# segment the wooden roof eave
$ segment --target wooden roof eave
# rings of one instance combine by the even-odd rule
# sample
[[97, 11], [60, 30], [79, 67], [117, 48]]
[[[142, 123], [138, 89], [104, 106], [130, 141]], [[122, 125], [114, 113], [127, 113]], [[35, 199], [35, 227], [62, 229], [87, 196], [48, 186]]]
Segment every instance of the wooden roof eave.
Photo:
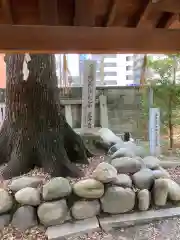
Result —
[[128, 53], [126, 52], [141, 53], [167, 53], [180, 51], [180, 30], [168, 29], [148, 29], [134, 28], [112, 27], [81, 27], [69, 26], [65, 27], [59, 26], [30, 26], [0, 25], [0, 31], [1, 35], [0, 40], [0, 51], [3, 52], [7, 51], [12, 52], [37, 52], [56, 53], [60, 52], [81, 53], [112, 53], [121, 52]]

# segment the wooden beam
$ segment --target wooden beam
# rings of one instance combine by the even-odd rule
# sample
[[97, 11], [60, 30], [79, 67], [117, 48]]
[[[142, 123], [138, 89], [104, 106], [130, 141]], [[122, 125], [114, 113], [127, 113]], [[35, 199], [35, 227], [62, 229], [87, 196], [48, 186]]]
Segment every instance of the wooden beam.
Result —
[[58, 0], [38, 0], [39, 6], [40, 16], [40, 20], [42, 24], [51, 25], [58, 25], [59, 20], [58, 15]]
[[77, 26], [95, 26], [95, 17], [94, 0], [76, 0], [75, 3], [75, 10], [74, 25]]
[[95, 11], [96, 17], [95, 16], [96, 20], [96, 26], [99, 27], [106, 27], [107, 25], [108, 20], [109, 12], [113, 3], [112, 0], [111, 1], [107, 0], [98, 0], [98, 1], [96, 0], [94, 4]]
[[167, 28], [168, 23], [170, 19], [171, 19], [174, 14], [169, 12], [162, 12], [162, 14], [156, 26], [156, 28]]
[[66, 1], [60, 0], [62, 1], [58, 1], [58, 5], [59, 21], [59, 25], [63, 26], [67, 26], [75, 24], [74, 23], [74, 0], [64, 0]]
[[117, 11], [117, 5], [115, 1], [110, 7], [110, 10], [107, 17], [107, 21], [106, 26], [108, 27], [113, 25], [116, 15]]
[[176, 13], [180, 13], [180, 1], [178, 0], [161, 0], [157, 1], [153, 3], [156, 9], [158, 9], [162, 11]]
[[180, 29], [180, 18], [179, 14], [174, 14], [168, 21], [166, 25], [166, 28], [173, 29]]
[[141, 16], [139, 21], [137, 25], [138, 28], [143, 28], [141, 27], [152, 29], [157, 23], [161, 16], [160, 11], [155, 8], [155, 4], [152, 3], [152, 0], [149, 0], [149, 2], [144, 10], [143, 14]]
[[85, 53], [89, 52], [94, 53], [114, 53], [118, 52], [127, 53], [167, 53], [180, 51], [180, 30], [158, 29], [149, 30], [149, 29], [124, 28], [118, 27], [101, 27], [97, 28], [91, 27], [71, 27], [49, 26], [26, 26], [0, 25], [0, 31], [1, 35], [0, 42], [0, 48], [1, 52], [11, 51], [16, 52], [44, 52], [55, 53], [59, 52], [74, 53]]
[[165, 27], [167, 28], [171, 28], [171, 26], [177, 19], [178, 14], [177, 16], [177, 14], [173, 14], [168, 20]]
[[13, 24], [13, 20], [11, 6], [10, 0], [1, 0], [2, 11], [4, 15], [5, 21], [9, 24]]
[[[109, 9], [109, 13], [107, 19], [105, 27], [106, 26], [113, 26], [120, 27], [118, 26], [125, 27], [125, 26], [132, 27], [128, 25], [131, 24], [131, 19], [132, 21], [135, 20], [131, 18], [131, 14], [133, 14], [132, 7], [133, 3], [133, 0], [129, 1], [124, 1], [124, 2], [117, 0], [111, 0], [108, 9]], [[130, 13], [130, 18], [129, 16]]]

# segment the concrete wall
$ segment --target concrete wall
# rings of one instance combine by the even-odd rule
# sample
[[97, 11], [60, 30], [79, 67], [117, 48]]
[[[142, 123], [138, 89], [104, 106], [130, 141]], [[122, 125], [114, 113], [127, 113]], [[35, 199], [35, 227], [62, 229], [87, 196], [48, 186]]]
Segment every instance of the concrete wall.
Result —
[[[96, 92], [96, 98], [95, 121], [95, 127], [101, 127], [100, 118], [100, 113], [99, 96], [102, 94], [107, 96], [107, 104], [108, 114], [109, 128], [117, 133], [120, 133], [125, 131], [129, 131], [138, 136], [138, 132], [140, 116], [141, 111], [140, 110], [140, 98], [139, 89], [134, 87], [97, 87]], [[81, 104], [72, 104], [71, 106], [72, 110], [73, 126], [75, 128], [81, 128]], [[66, 95], [60, 93], [61, 99], [72, 99], [74, 103], [81, 99], [81, 88], [72, 88], [70, 93]]]

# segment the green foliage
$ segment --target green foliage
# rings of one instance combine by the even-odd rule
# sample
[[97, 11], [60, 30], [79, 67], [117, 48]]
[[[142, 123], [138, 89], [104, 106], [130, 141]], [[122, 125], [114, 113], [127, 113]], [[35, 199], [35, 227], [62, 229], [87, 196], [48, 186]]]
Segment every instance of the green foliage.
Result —
[[[180, 125], [180, 86], [178, 81], [177, 83], [177, 69], [179, 69], [180, 63], [180, 54], [176, 54], [174, 55], [166, 55], [162, 58], [153, 59], [152, 57], [148, 57], [147, 67], [153, 71], [155, 77], [147, 80], [148, 85], [152, 87], [154, 95], [154, 103], [153, 107], [159, 107], [161, 112], [161, 122], [163, 130], [168, 128], [170, 120], [173, 125]], [[142, 101], [143, 119], [149, 120], [148, 119], [149, 106], [148, 99], [148, 88], [142, 97]], [[176, 66], [175, 70], [174, 72], [174, 66]]]

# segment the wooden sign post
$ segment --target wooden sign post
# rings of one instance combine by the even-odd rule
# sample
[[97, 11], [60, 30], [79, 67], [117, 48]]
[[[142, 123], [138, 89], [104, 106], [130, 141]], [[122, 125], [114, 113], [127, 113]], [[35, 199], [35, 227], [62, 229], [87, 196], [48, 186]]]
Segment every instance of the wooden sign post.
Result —
[[83, 130], [90, 129], [94, 128], [95, 114], [95, 107], [96, 87], [96, 61], [90, 60], [86, 60], [84, 61], [83, 78], [82, 97], [82, 110], [81, 127]]
[[151, 155], [158, 156], [160, 155], [160, 109], [158, 108], [150, 108], [149, 115], [149, 137], [150, 151]]

